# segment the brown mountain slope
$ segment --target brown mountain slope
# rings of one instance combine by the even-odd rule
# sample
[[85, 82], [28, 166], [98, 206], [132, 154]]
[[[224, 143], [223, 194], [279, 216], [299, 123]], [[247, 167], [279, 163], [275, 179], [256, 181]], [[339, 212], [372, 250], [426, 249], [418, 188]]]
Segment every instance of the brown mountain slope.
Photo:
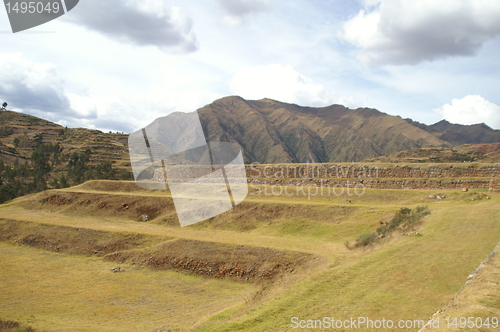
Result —
[[364, 162], [389, 163], [418, 163], [441, 162], [470, 162], [474, 161], [481, 162], [500, 162], [500, 143], [491, 143], [489, 144], [466, 144], [450, 148], [423, 148], [397, 152], [389, 155], [378, 157], [365, 159]]
[[[298, 106], [269, 99], [255, 100], [248, 100], [233, 96], [220, 99], [197, 110], [203, 129], [211, 141], [226, 141], [239, 143], [244, 152], [245, 162], [276, 163], [311, 162], [347, 162], [364, 160], [407, 150], [427, 148], [450, 148], [457, 141], [473, 142], [477, 140], [500, 141], [500, 132], [480, 125], [470, 126], [451, 125], [445, 121], [429, 126], [385, 114], [374, 109], [362, 108], [354, 110], [338, 105], [318, 108]], [[54, 123], [25, 114], [6, 111], [0, 113], [0, 157], [7, 163], [13, 163], [15, 159], [29, 159], [37, 141], [48, 142], [58, 142], [64, 145], [64, 154], [89, 148], [93, 151], [92, 162], [111, 161], [117, 166], [125, 168], [130, 166], [127, 143], [127, 135], [106, 133], [97, 130], [83, 129], [66, 129]], [[188, 124], [194, 114], [174, 113], [156, 121], [153, 125], [159, 131], [167, 131], [172, 135], [179, 138], [179, 148], [194, 139]], [[460, 135], [460, 139], [452, 139], [452, 143], [441, 138]], [[17, 137], [18, 144], [14, 147], [14, 141]], [[171, 124], [165, 128], [164, 123]]]
[[83, 128], [65, 128], [59, 125], [37, 117], [26, 114], [9, 111], [2, 111], [0, 114], [0, 158], [7, 164], [13, 164], [16, 158], [20, 164], [29, 159], [39, 142], [48, 143], [60, 143], [63, 147], [63, 153], [66, 154], [75, 152], [80, 153], [87, 149], [92, 150], [91, 163], [95, 164], [105, 161], [109, 161], [119, 168], [128, 169], [130, 164], [128, 156], [127, 135], [114, 133], [104, 133], [98, 130], [87, 129]]
[[301, 162], [330, 162], [357, 161], [398, 151], [423, 147], [444, 147], [450, 145], [421, 129], [414, 126], [397, 116], [391, 116], [373, 109], [364, 108], [353, 110], [337, 105], [319, 108], [303, 107], [267, 99], [255, 101], [249, 101], [234, 96], [220, 99], [198, 110], [203, 127], [210, 140], [236, 142], [242, 146], [246, 162], [274, 163]]
[[465, 144], [493, 143], [500, 142], [500, 130], [495, 130], [483, 123], [471, 125], [467, 125], [453, 124], [445, 120], [442, 120], [432, 125], [427, 125], [414, 121], [410, 119], [406, 119], [407, 122], [428, 132], [440, 139], [448, 142], [455, 146]]

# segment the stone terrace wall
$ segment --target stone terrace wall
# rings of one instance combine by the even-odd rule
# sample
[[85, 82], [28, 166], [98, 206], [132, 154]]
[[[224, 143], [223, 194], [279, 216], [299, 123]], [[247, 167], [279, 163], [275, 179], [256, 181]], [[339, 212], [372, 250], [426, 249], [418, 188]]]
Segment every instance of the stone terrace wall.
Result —
[[304, 187], [311, 186], [328, 189], [341, 188], [356, 188], [379, 189], [460, 189], [464, 188], [473, 189], [488, 189], [490, 186], [490, 180], [463, 180], [459, 179], [449, 180], [439, 180], [431, 179], [427, 180], [397, 179], [376, 179], [358, 180], [328, 179], [323, 179], [319, 180], [315, 179], [305, 179], [301, 180], [297, 179], [288, 179], [284, 181], [279, 180], [261, 179], [249, 179], [249, 184], [264, 184], [278, 186], [302, 186]]
[[500, 191], [500, 179], [498, 178], [492, 178], [490, 181], [489, 187], [489, 191], [492, 192], [499, 193]]
[[253, 164], [247, 166], [247, 175], [251, 178], [442, 178], [485, 177], [496, 177], [500, 176], [500, 164], [496, 164], [483, 166], [477, 166], [471, 165], [462, 167], [458, 166], [446, 166], [430, 165], [427, 167], [411, 167], [406, 165], [390, 167], [379, 167], [360, 165], [336, 165], [332, 164], [312, 165], [308, 164], [286, 165], [263, 165]]
[[[493, 192], [500, 192], [500, 164], [495, 164], [483, 166], [470, 165], [466, 166], [449, 166], [430, 165], [426, 167], [413, 167], [404, 165], [391, 167], [380, 167], [360, 165], [343, 165], [327, 164], [265, 165], [254, 164], [245, 166], [247, 178], [250, 184], [262, 184], [288, 186], [297, 186], [340, 187], [358, 187], [378, 189], [459, 189], [463, 188], [478, 189], [489, 189]], [[176, 166], [174, 171], [169, 174], [175, 174], [181, 181], [207, 176], [207, 167], [192, 166]], [[243, 176], [236, 166], [228, 169], [227, 176], [234, 178]], [[154, 176], [157, 181], [164, 181], [163, 169], [157, 169]], [[210, 182], [224, 181], [223, 179], [213, 178]]]

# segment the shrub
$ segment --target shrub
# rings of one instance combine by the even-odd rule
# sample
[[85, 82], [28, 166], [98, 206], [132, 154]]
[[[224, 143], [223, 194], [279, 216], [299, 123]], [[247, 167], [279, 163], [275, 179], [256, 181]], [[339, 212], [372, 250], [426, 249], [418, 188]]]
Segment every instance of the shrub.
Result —
[[385, 223], [381, 222], [381, 226], [377, 228], [376, 232], [363, 234], [357, 237], [353, 245], [348, 242], [345, 243], [346, 248], [351, 250], [359, 247], [363, 247], [377, 243], [381, 239], [397, 231], [408, 231], [417, 226], [426, 215], [431, 214], [427, 206], [418, 206], [413, 210], [406, 207], [400, 209], [389, 222]]
[[6, 185], [0, 185], [0, 204], [12, 199], [15, 198], [15, 194], [13, 189], [10, 187]]
[[363, 247], [372, 244], [376, 242], [378, 238], [378, 235], [375, 233], [364, 233], [356, 238], [355, 247]]
[[410, 209], [405, 207], [400, 209], [391, 220], [390, 222], [384, 224], [376, 230], [377, 234], [382, 235], [388, 235], [399, 229], [405, 231], [410, 229], [418, 224], [423, 218], [425, 216], [430, 213], [430, 212], [427, 206], [417, 206], [413, 211]]

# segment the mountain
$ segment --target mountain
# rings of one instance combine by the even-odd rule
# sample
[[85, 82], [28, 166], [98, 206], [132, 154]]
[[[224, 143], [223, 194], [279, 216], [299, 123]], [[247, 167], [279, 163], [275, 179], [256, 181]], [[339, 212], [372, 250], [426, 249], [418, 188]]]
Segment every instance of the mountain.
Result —
[[407, 122], [428, 132], [440, 139], [448, 142], [455, 146], [465, 144], [495, 143], [500, 141], [500, 130], [495, 130], [483, 123], [471, 125], [467, 125], [453, 124], [445, 120], [442, 120], [432, 125], [427, 125], [414, 121], [410, 119], [406, 119]]
[[243, 149], [246, 162], [275, 163], [334, 162], [351, 162], [404, 150], [425, 147], [448, 147], [450, 144], [419, 128], [410, 124], [398, 116], [391, 116], [373, 109], [361, 108], [355, 110], [339, 105], [317, 108], [300, 106], [267, 99], [253, 101], [233, 96], [220, 99], [198, 110], [203, 129], [210, 141], [226, 141], [238, 143]]
[[[168, 132], [177, 139], [177, 150], [194, 139], [190, 124], [195, 113], [199, 116], [204, 134], [211, 141], [235, 142], [243, 148], [245, 163], [257, 162], [262, 163], [349, 162], [365, 160], [409, 150], [434, 149], [432, 154], [447, 153], [455, 146], [470, 143], [485, 143], [500, 142], [500, 131], [494, 130], [483, 124], [468, 126], [451, 124], [444, 120], [430, 126], [396, 116], [392, 116], [370, 108], [351, 109], [338, 105], [317, 108], [300, 106], [269, 99], [249, 100], [234, 96], [217, 100], [192, 113], [172, 113], [153, 122], [150, 127], [160, 132]], [[30, 115], [3, 110], [0, 114], [0, 158], [7, 164], [13, 164], [16, 159], [22, 163], [30, 158], [38, 143], [60, 143], [64, 149], [63, 154], [79, 153], [87, 149], [91, 149], [90, 164], [106, 161], [125, 172], [130, 172], [127, 135], [80, 128], [67, 128]], [[472, 157], [477, 159], [481, 154], [474, 154], [469, 156], [456, 155], [448, 158], [457, 159]]]
[[128, 158], [127, 135], [115, 133], [104, 133], [98, 130], [87, 129], [83, 128], [66, 128], [62, 126], [40, 118], [26, 114], [9, 111], [0, 111], [0, 157], [5, 164], [13, 164], [16, 160], [20, 163], [24, 163], [25, 160], [30, 160], [32, 154], [36, 149], [39, 143], [50, 143], [54, 144], [59, 143], [63, 148], [63, 154], [71, 154], [74, 152], [80, 153], [89, 148], [92, 152], [90, 159], [91, 164], [97, 164], [101, 162], [108, 161], [112, 162], [114, 167], [120, 168], [124, 170], [128, 170], [130, 163]]
[[446, 163], [469, 162], [479, 161], [484, 162], [500, 162], [500, 143], [485, 143], [483, 144], [466, 144], [450, 148], [424, 148], [402, 151], [383, 156], [363, 160], [363, 162], [384, 163]]

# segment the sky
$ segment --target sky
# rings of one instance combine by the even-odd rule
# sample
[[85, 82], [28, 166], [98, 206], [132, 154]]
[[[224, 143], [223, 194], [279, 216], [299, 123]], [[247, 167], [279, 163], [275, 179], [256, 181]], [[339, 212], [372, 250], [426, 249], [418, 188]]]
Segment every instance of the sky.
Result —
[[468, 124], [483, 123], [500, 130], [500, 1], [496, 0], [246, 0], [81, 0], [75, 8], [55, 20], [22, 32], [12, 33], [6, 9], [0, 7], [0, 102], [7, 101], [11, 110], [37, 116], [70, 127], [80, 127], [129, 133], [147, 125], [157, 118], [176, 111], [190, 112], [225, 96], [238, 95], [246, 99], [270, 98], [284, 102], [317, 107], [339, 104], [352, 108], [366, 107], [429, 124], [445, 119], [453, 123]]

